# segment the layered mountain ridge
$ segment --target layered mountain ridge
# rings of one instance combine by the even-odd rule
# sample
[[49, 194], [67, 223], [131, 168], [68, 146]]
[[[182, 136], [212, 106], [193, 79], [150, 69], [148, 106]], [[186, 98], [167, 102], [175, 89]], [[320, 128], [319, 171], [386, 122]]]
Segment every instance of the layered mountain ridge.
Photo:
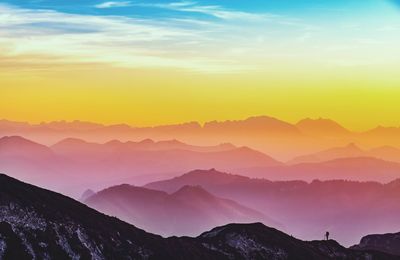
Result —
[[49, 145], [65, 138], [78, 138], [93, 142], [107, 142], [112, 138], [117, 138], [124, 141], [135, 140], [142, 140], [150, 138], [155, 140], [176, 139], [187, 143], [207, 145], [212, 145], [216, 143], [233, 143], [240, 146], [247, 146], [271, 155], [281, 161], [286, 161], [295, 157], [336, 146], [351, 143], [356, 143], [369, 148], [387, 146], [400, 147], [400, 127], [379, 127], [362, 132], [352, 131], [329, 119], [320, 118], [314, 119], [307, 118], [293, 124], [270, 116], [256, 116], [240, 120], [215, 121], [207, 122], [202, 125], [196, 122], [148, 127], [135, 127], [124, 124], [114, 125], [105, 125], [78, 121], [68, 122], [64, 121], [35, 124], [5, 120], [0, 120], [0, 135], [21, 135], [38, 142]]
[[275, 227], [282, 227], [277, 222], [272, 220], [261, 213], [255, 210], [248, 208], [233, 201], [217, 197], [208, 192], [200, 186], [195, 186], [185, 185], [173, 193], [169, 194], [165, 192], [138, 187], [125, 184], [124, 185], [114, 186], [98, 192], [85, 200], [85, 204], [104, 213], [116, 216], [125, 221], [151, 232], [165, 236], [180, 235], [193, 236], [201, 234], [205, 230], [231, 223], [243, 223], [262, 222], [267, 225]]
[[176, 259], [301, 259], [314, 260], [325, 259], [400, 259], [400, 257], [377, 251], [346, 249], [334, 241], [319, 241], [307, 242], [296, 239], [277, 230], [269, 228], [261, 224], [232, 224], [216, 228], [195, 238], [183, 237], [163, 238], [138, 229], [115, 218], [104, 215], [80, 203], [62, 195], [27, 184], [26, 184], [2, 174], [0, 174], [0, 259], [108, 259]]
[[373, 233], [385, 233], [400, 230], [400, 224], [397, 217], [400, 212], [400, 207], [397, 199], [400, 195], [400, 182], [397, 180], [384, 184], [376, 182], [365, 182], [341, 180], [329, 180], [325, 181], [315, 180], [311, 182], [299, 181], [271, 181], [263, 179], [256, 179], [212, 170], [196, 170], [178, 177], [147, 184], [145, 188], [160, 190], [170, 193], [174, 192], [186, 185], [200, 185], [214, 195], [235, 201], [250, 208], [255, 209], [275, 220], [279, 221], [284, 226], [286, 231], [300, 238], [317, 239], [328, 230], [332, 233], [333, 237], [347, 246], [357, 243], [360, 237]]

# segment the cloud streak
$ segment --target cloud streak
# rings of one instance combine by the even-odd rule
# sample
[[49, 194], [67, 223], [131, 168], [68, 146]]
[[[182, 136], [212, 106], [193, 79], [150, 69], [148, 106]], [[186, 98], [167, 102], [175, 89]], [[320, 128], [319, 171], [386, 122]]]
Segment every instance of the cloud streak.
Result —
[[235, 69], [229, 61], [210, 57], [202, 52], [200, 48], [193, 48], [199, 43], [204, 46], [208, 44], [209, 38], [202, 32], [209, 30], [198, 24], [196, 30], [185, 28], [183, 21], [156, 21], [133, 18], [110, 16], [112, 17], [60, 13], [55, 11], [22, 9], [16, 7], [0, 5], [0, 24], [7, 24], [0, 32], [0, 46], [8, 46], [7, 56], [30, 55], [47, 55], [60, 58], [68, 62], [100, 62], [129, 68], [148, 67], [158, 67], [184, 69], [199, 71], [222, 71]]
[[[345, 27], [334, 24], [321, 24], [309, 23], [302, 19], [280, 15], [264, 13], [255, 13], [232, 10], [216, 5], [203, 5], [190, 1], [166, 3], [139, 3], [127, 1], [118, 2], [104, 2], [100, 4], [106, 9], [127, 4], [143, 8], [156, 8], [174, 11], [163, 17], [145, 16], [140, 17], [130, 16], [77, 14], [51, 10], [23, 8], [0, 4], [0, 55], [9, 60], [14, 57], [49, 57], [55, 62], [76, 63], [101, 63], [124, 68], [163, 68], [212, 73], [232, 73], [267, 69], [275, 67], [278, 60], [282, 65], [305, 61], [331, 65], [331, 60], [340, 60], [347, 64], [361, 61], [366, 64], [380, 63], [397, 59], [396, 52], [400, 39], [388, 30], [382, 30], [386, 24], [377, 24], [376, 34], [380, 34], [380, 41], [371, 33], [372, 27], [364, 28]], [[347, 53], [336, 46], [357, 46], [351, 53]], [[391, 28], [396, 28], [397, 24], [390, 23]], [[186, 15], [175, 15], [181, 11]], [[18, 58], [18, 64], [24, 60]], [[28, 65], [33, 62], [27, 59]]]
[[236, 19], [245, 20], [260, 20], [280, 17], [278, 15], [263, 13], [252, 13], [234, 10], [227, 9], [221, 6], [217, 5], [201, 5], [196, 2], [186, 1], [181, 2], [161, 3], [138, 3], [133, 5], [144, 7], [148, 7], [165, 9], [177, 11], [182, 12], [196, 13], [203, 14], [217, 18], [225, 20], [232, 20]]
[[96, 8], [102, 9], [111, 8], [122, 7], [126, 7], [131, 5], [131, 2], [129, 1], [107, 1], [109, 2], [104, 2], [100, 4], [95, 5]]
[[[47, 56], [70, 63], [103, 63], [128, 68], [160, 68], [183, 69], [200, 72], [222, 73], [253, 70], [258, 66], [249, 62], [243, 62], [239, 57], [250, 52], [259, 54], [259, 38], [252, 30], [246, 29], [246, 24], [226, 23], [205, 19], [190, 17], [179, 18], [175, 17], [159, 19], [138, 18], [122, 16], [102, 16], [65, 13], [51, 10], [27, 9], [12, 6], [0, 5], [0, 23], [5, 25], [0, 32], [0, 46], [8, 46], [6, 56], [11, 57], [30, 55], [39, 56]], [[178, 2], [159, 6], [162, 8], [171, 8], [185, 12], [195, 12], [206, 13], [225, 20], [237, 20], [233, 18], [261, 19], [259, 15], [235, 11], [227, 11], [218, 6], [199, 6], [191, 2]], [[272, 23], [289, 22], [276, 16], [272, 20], [264, 22]], [[109, 7], [116, 6], [115, 2], [104, 2], [102, 7]], [[249, 31], [239, 35], [235, 32], [240, 28]], [[247, 33], [249, 38], [243, 37]]]

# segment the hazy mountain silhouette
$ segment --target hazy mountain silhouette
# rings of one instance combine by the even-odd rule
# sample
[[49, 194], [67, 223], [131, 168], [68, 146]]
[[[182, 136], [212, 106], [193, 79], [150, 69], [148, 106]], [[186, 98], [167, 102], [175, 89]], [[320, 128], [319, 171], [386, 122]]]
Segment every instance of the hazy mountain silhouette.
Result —
[[[58, 154], [49, 147], [36, 143], [22, 137], [16, 136], [4, 137], [0, 139], [0, 171], [6, 172], [14, 177], [33, 184], [64, 192], [69, 190], [83, 181], [83, 184], [87, 186], [84, 180], [89, 178], [93, 178], [93, 174], [91, 174], [91, 168], [87, 165]], [[78, 153], [75, 158], [85, 159], [90, 159], [93, 155], [85, 154], [85, 158], [82, 158], [82, 153]], [[95, 166], [95, 162], [89, 161], [91, 165]]]
[[192, 236], [201, 234], [203, 231], [214, 227], [231, 223], [239, 223], [262, 222], [267, 225], [276, 227], [280, 227], [276, 222], [271, 220], [261, 213], [241, 205], [233, 201], [216, 197], [199, 186], [184, 186], [172, 194], [129, 185], [125, 184], [108, 188], [97, 193], [89, 197], [84, 203], [104, 213], [115, 216], [134, 225], [151, 232], [167, 236], [177, 235], [178, 236], [186, 235]]
[[308, 118], [301, 120], [297, 123], [294, 125], [303, 133], [312, 136], [332, 136], [330, 137], [338, 136], [347, 135], [351, 134], [351, 131], [350, 131], [339, 124], [333, 120], [320, 118], [318, 119], [313, 119]]
[[[235, 143], [236, 145], [253, 147], [258, 150], [265, 152], [272, 151], [275, 158], [277, 156], [286, 158], [320, 148], [322, 144], [313, 142], [308, 136], [304, 136], [296, 126], [278, 119], [266, 116], [259, 116], [257, 117], [251, 117], [243, 120], [227, 121], [215, 121], [207, 122], [202, 126], [196, 122], [192, 122], [180, 124], [150, 127], [133, 127], [124, 124], [107, 126], [105, 125], [77, 121], [71, 122], [52, 122], [35, 125], [24, 123], [14, 123], [19, 127], [13, 127], [11, 122], [0, 124], [0, 134], [7, 135], [20, 135], [32, 140], [48, 145], [65, 138], [77, 138], [86, 140], [92, 142], [103, 143], [114, 138], [124, 141], [133, 140], [141, 140], [149, 138], [154, 140], [177, 139], [187, 143], [196, 144], [200, 144], [208, 146], [218, 143]], [[292, 150], [293, 144], [297, 145], [297, 151]], [[82, 124], [82, 130], [78, 127]]]
[[147, 184], [144, 187], [152, 188], [158, 190], [167, 191], [165, 192], [171, 193], [175, 192], [180, 189], [180, 187], [188, 185], [194, 186], [198, 185], [206, 188], [210, 187], [214, 187], [213, 190], [215, 190], [218, 186], [229, 185], [239, 185], [249, 183], [253, 181], [256, 182], [270, 182], [266, 180], [262, 180], [252, 179], [248, 177], [237, 175], [221, 172], [215, 169], [211, 169], [209, 170], [195, 170], [174, 178], [167, 180], [159, 181]]
[[81, 196], [79, 200], [80, 202], [84, 202], [85, 201], [92, 196], [96, 194], [97, 193], [90, 189], [87, 189]]
[[363, 236], [370, 233], [385, 233], [400, 229], [400, 223], [397, 216], [400, 212], [400, 205], [396, 199], [400, 194], [400, 181], [394, 181], [387, 184], [382, 184], [375, 182], [362, 182], [338, 180], [334, 181], [314, 181], [310, 183], [302, 181], [278, 181], [274, 182], [262, 179], [253, 179], [211, 170], [209, 171], [198, 170], [172, 179], [151, 183], [144, 187], [169, 192], [174, 192], [184, 185], [199, 185], [215, 195], [236, 201], [241, 204], [257, 210], [282, 223], [290, 233], [308, 240], [319, 239], [326, 230], [330, 230], [334, 238], [347, 245], [355, 244]]
[[23, 129], [32, 127], [33, 126], [26, 122], [17, 122], [4, 119], [0, 119], [0, 131], [6, 132], [9, 131], [17, 131]]
[[363, 132], [350, 131], [333, 120], [327, 119], [304, 119], [295, 124], [289, 123], [269, 116], [259, 116], [240, 120], [207, 122], [202, 126], [197, 122], [193, 122], [171, 125], [165, 125], [150, 127], [134, 127], [126, 124], [112, 125], [105, 125], [87, 122], [77, 121], [68, 122], [62, 121], [37, 124], [0, 120], [0, 135], [18, 135], [43, 144], [50, 145], [66, 138], [77, 138], [92, 142], [101, 143], [108, 142], [111, 137], [122, 141], [151, 139], [156, 140], [166, 140], [177, 139], [186, 143], [195, 144], [203, 146], [212, 146], [217, 143], [233, 143], [239, 146], [248, 146], [285, 161], [298, 156], [312, 153], [335, 146], [342, 146], [353, 142], [367, 148], [386, 146], [400, 147], [400, 128], [392, 127], [379, 127]]
[[27, 184], [18, 181], [4, 175], [0, 175], [0, 257], [5, 260], [12, 259], [119, 259], [246, 259], [301, 259], [314, 260], [335, 258], [354, 259], [400, 259], [398, 257], [375, 251], [369, 251], [365, 252], [344, 248], [334, 241], [320, 241], [306, 242], [296, 239], [277, 230], [269, 228], [261, 224], [232, 224], [222, 227], [218, 227], [195, 238], [181, 237], [165, 238], [145, 232], [115, 218], [109, 217], [65, 196]]
[[196, 122], [148, 127], [135, 127], [125, 124], [107, 125], [78, 121], [67, 122], [61, 121], [37, 124], [31, 124], [24, 122], [16, 122], [5, 120], [0, 120], [0, 135], [20, 135], [37, 142], [49, 145], [65, 138], [79, 138], [90, 142], [103, 143], [113, 139], [117, 139], [122, 141], [152, 139], [157, 140], [166, 140], [177, 139], [186, 143], [195, 144], [205, 146], [211, 146], [217, 143], [233, 143], [239, 146], [247, 146], [269, 154], [278, 159], [287, 161], [295, 157], [336, 146], [343, 146], [349, 143], [355, 143], [368, 148], [386, 146], [400, 147], [400, 128], [394, 127], [380, 127], [362, 132], [352, 132], [331, 119], [304, 119], [295, 124], [289, 123], [269, 116], [258, 116], [240, 120], [216, 121], [206, 122], [203, 126]]
[[1, 138], [0, 139], [0, 171], [8, 172], [15, 177], [39, 185], [49, 185], [48, 178], [55, 177], [57, 176], [57, 165], [63, 165], [63, 160], [56, 155], [49, 147], [39, 144], [18, 136], [6, 136]]
[[360, 148], [355, 144], [351, 143], [343, 147], [336, 147], [329, 149], [316, 153], [311, 154], [297, 157], [293, 159], [288, 162], [290, 164], [306, 163], [313, 162], [319, 162], [328, 161], [340, 158], [363, 157], [369, 156], [367, 154], [367, 153]]
[[[56, 153], [71, 158], [77, 159], [82, 158], [105, 158], [109, 161], [128, 158], [130, 161], [136, 159], [131, 157], [141, 158], [141, 161], [150, 161], [154, 162], [145, 169], [145, 171], [161, 172], [178, 171], [202, 167], [217, 167], [227, 169], [231, 169], [241, 165], [275, 166], [282, 164], [268, 155], [246, 147], [236, 147], [230, 144], [223, 144], [215, 146], [197, 146], [189, 145], [175, 140], [155, 142], [149, 138], [139, 142], [121, 142], [116, 140], [108, 142], [104, 144], [89, 143], [78, 139], [66, 139], [51, 147]], [[155, 166], [162, 163], [173, 164], [177, 167], [164, 165], [164, 171], [160, 168], [154, 169]], [[179, 162], [172, 162], [175, 160], [179, 160]], [[135, 170], [134, 166], [131, 171]]]
[[280, 134], [299, 134], [299, 130], [295, 126], [291, 124], [272, 117], [264, 116], [260, 116], [256, 117], [251, 117], [244, 120], [236, 120], [232, 121], [230, 120], [221, 122], [217, 121], [206, 122], [203, 127], [206, 132], [224, 132], [240, 134], [247, 134], [250, 132], [254, 134], [260, 133], [261, 134], [275, 133]]
[[177, 140], [173, 140], [159, 141], [157, 142], [150, 139], [145, 139], [141, 141], [137, 142], [130, 141], [124, 142], [117, 140], [113, 140], [102, 144], [90, 142], [75, 138], [66, 138], [50, 147], [58, 152], [63, 154], [67, 154], [79, 152], [94, 152], [99, 149], [107, 150], [106, 149], [112, 150], [123, 149], [141, 150], [148, 151], [173, 150], [183, 150], [201, 152], [218, 152], [232, 150], [236, 148], [233, 144], [226, 143], [214, 146], [197, 146], [191, 145], [181, 142]]
[[375, 128], [374, 128], [363, 133], [363, 134], [371, 137], [384, 136], [390, 138], [398, 136], [400, 133], [400, 127], [389, 127], [379, 126]]
[[19, 136], [5, 136], [0, 139], [0, 157], [10, 157], [41, 158], [52, 158], [54, 155], [51, 149], [46, 146], [36, 143], [26, 139]]
[[380, 146], [382, 147], [377, 147], [370, 150], [368, 152], [370, 156], [374, 156], [374, 157], [383, 159], [391, 161], [400, 162], [400, 149], [390, 146]]
[[341, 179], [359, 181], [369, 181], [388, 182], [395, 179], [400, 178], [400, 164], [372, 157], [351, 157], [349, 158], [342, 158], [313, 163], [301, 163], [287, 166], [269, 167], [254, 167], [250, 168], [236, 169], [235, 172], [248, 176], [259, 178], [264, 178], [274, 180], [300, 180], [311, 181], [315, 179], [326, 180], [332, 180]]
[[287, 163], [294, 164], [314, 162], [320, 162], [332, 160], [340, 158], [363, 157], [373, 157], [385, 160], [390, 161], [400, 162], [400, 149], [387, 145], [373, 148], [368, 150], [362, 149], [354, 143], [351, 143], [345, 146], [331, 148], [319, 152], [301, 156], [294, 158]]
[[[149, 182], [179, 175], [194, 169], [216, 168], [226, 171], [233, 171], [246, 176], [276, 180], [302, 180], [311, 181], [315, 179], [327, 180], [332, 179], [365, 180], [387, 182], [400, 177], [400, 164], [371, 157], [364, 157], [342, 158], [327, 161], [289, 165], [285, 165], [262, 153], [246, 147], [235, 147], [228, 144], [218, 146], [198, 146], [188, 145], [175, 140], [158, 142], [148, 139], [138, 142], [122, 142], [115, 140], [102, 144], [87, 142], [83, 140], [70, 138], [57, 143], [50, 148], [33, 142], [21, 137], [5, 137], [0, 139], [0, 170], [6, 171], [14, 176], [37, 185], [41, 185], [67, 194], [79, 197], [87, 187], [100, 189], [121, 183], [132, 183], [139, 185]], [[327, 159], [331, 157], [356, 155], [363, 152], [356, 146], [351, 144], [345, 147], [330, 149], [321, 153], [319, 159]], [[379, 153], [396, 156], [396, 150], [383, 147], [366, 153], [370, 155]], [[174, 149], [178, 146], [193, 150]], [[231, 147], [234, 149], [224, 150]]]
[[276, 166], [282, 164], [269, 156], [255, 150], [245, 147], [238, 147], [228, 144], [213, 146], [193, 146], [175, 140], [158, 142], [148, 139], [138, 142], [122, 142], [114, 140], [103, 144], [93, 143], [73, 138], [66, 139], [49, 148], [20, 137], [5, 137], [0, 140], [0, 170], [5, 171], [14, 176], [26, 181], [72, 195], [79, 196], [88, 187], [100, 189], [120, 183], [138, 183], [142, 185], [147, 182], [181, 174], [196, 168], [209, 168], [216, 167], [226, 170], [238, 168]]

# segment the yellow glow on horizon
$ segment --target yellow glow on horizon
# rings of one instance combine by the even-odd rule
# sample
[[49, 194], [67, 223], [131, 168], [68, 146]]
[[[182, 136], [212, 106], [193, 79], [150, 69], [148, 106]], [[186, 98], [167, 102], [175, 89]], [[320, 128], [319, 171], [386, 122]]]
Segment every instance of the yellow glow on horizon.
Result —
[[[115, 68], [93, 64], [90, 69], [72, 68], [39, 72], [35, 71], [3, 73], [0, 79], [1, 92], [0, 99], [0, 117], [5, 119], [34, 122], [61, 120], [82, 120], [109, 124], [118, 123], [126, 123], [137, 126], [147, 126], [195, 121], [204, 122], [213, 120], [242, 119], [250, 116], [263, 115], [273, 116], [292, 123], [307, 117], [315, 118], [319, 117], [330, 118], [337, 121], [350, 129], [363, 130], [379, 125], [394, 126], [400, 125], [398, 118], [400, 91], [397, 87], [400, 80], [394, 77], [394, 71], [381, 71], [369, 73], [367, 69], [360, 70], [352, 69], [350, 74], [345, 68], [333, 71], [324, 70], [316, 71], [315, 68], [291, 69], [276, 68], [263, 71], [235, 74], [210, 74], [196, 73], [174, 70], [139, 70]], [[285, 71], [298, 71], [288, 76]]]
[[353, 130], [364, 130], [378, 126], [399, 126], [400, 96], [398, 69], [400, 64], [399, 37], [400, 20], [397, 9], [389, 2], [377, 1], [372, 7], [357, 4], [357, 12], [342, 13], [335, 10], [300, 14], [289, 12], [285, 15], [255, 17], [260, 19], [224, 19], [203, 19], [197, 15], [189, 19], [165, 20], [152, 17], [142, 18], [76, 13], [65, 13], [61, 10], [32, 9], [0, 4], [0, 19], [4, 25], [0, 39], [0, 118], [34, 123], [57, 120], [83, 120], [108, 124], [123, 123], [140, 126], [181, 123], [189, 121], [234, 120], [260, 115], [272, 116], [293, 123], [304, 118], [330, 118]]

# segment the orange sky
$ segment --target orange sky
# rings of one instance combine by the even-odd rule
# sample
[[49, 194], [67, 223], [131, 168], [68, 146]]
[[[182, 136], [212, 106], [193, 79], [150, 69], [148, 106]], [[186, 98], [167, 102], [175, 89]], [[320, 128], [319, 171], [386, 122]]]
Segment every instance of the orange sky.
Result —
[[0, 117], [13, 120], [36, 122], [56, 120], [84, 120], [105, 123], [127, 123], [138, 126], [177, 123], [188, 121], [198, 121], [203, 122], [211, 120], [239, 119], [256, 115], [270, 115], [291, 122], [307, 117], [320, 117], [331, 118], [354, 130], [361, 130], [379, 125], [399, 126], [398, 116], [400, 95], [400, 89], [396, 87], [398, 80], [388, 72], [388, 80], [380, 80], [380, 75], [334, 75], [330, 74], [312, 76], [309, 71], [301, 75], [293, 75], [289, 78], [271, 73], [264, 75], [251, 73], [238, 75], [212, 75], [174, 71], [132, 70], [95, 66], [90, 69], [75, 68], [67, 71], [62, 68], [58, 71], [11, 73], [1, 76]]
[[[6, 26], [0, 38], [0, 118], [22, 121], [36, 122], [58, 120], [82, 120], [106, 123], [125, 123], [142, 126], [198, 121], [238, 119], [259, 115], [270, 115], [293, 123], [308, 116], [330, 118], [353, 130], [364, 130], [378, 125], [399, 126], [400, 96], [398, 69], [400, 65], [399, 38], [400, 19], [398, 9], [389, 1], [344, 2], [339, 0], [334, 6], [327, 6], [323, 16], [316, 12], [310, 13], [309, 6], [271, 6], [265, 6], [266, 10], [236, 10], [237, 6], [214, 6], [212, 10], [191, 4], [191, 10], [207, 12], [183, 21], [167, 17], [160, 20], [149, 17], [138, 20], [134, 17], [113, 17], [84, 13], [68, 14], [61, 9], [48, 12], [30, 6], [24, 7], [0, 4], [0, 13], [9, 13], [0, 17]], [[337, 14], [338, 7], [346, 10]], [[181, 10], [194, 16], [193, 11]]]

